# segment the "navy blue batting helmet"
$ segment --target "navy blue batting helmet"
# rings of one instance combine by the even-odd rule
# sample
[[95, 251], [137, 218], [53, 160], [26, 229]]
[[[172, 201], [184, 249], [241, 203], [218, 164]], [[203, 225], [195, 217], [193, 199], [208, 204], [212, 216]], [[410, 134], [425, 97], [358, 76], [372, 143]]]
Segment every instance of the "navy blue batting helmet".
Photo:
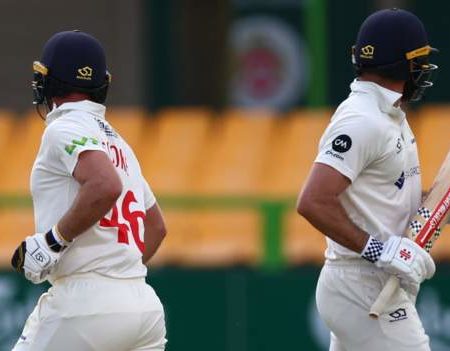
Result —
[[41, 60], [33, 63], [34, 76], [33, 87], [35, 104], [41, 104], [56, 96], [63, 96], [72, 91], [82, 92], [91, 95], [94, 101], [101, 102], [105, 101], [107, 87], [110, 81], [110, 75], [107, 71], [105, 53], [101, 44], [97, 39], [90, 35], [80, 31], [76, 30], [74, 31], [65, 31], [54, 34], [45, 44]]
[[431, 75], [432, 71], [436, 70], [437, 66], [429, 63], [429, 56], [432, 51], [438, 51], [429, 45], [428, 37], [423, 24], [417, 16], [405, 10], [395, 8], [377, 11], [368, 17], [361, 26], [355, 44], [352, 49], [352, 61], [359, 76], [363, 72], [374, 72], [390, 79], [406, 81], [404, 96], [407, 101], [417, 101], [422, 97], [425, 89], [432, 86]]

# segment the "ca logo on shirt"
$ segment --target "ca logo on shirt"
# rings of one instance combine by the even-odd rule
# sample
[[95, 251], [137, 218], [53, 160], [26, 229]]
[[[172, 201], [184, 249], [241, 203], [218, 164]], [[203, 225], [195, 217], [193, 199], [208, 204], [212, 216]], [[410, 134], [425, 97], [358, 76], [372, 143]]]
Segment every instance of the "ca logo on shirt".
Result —
[[342, 153], [346, 152], [350, 149], [352, 145], [352, 141], [350, 137], [348, 135], [342, 134], [335, 138], [332, 143], [332, 149], [337, 152]]

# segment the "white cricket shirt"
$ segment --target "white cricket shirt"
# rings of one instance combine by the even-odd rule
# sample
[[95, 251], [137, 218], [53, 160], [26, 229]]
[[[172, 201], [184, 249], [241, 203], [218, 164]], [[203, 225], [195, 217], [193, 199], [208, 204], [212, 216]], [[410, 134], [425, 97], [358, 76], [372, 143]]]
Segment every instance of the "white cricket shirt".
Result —
[[40, 148], [31, 173], [31, 191], [33, 200], [36, 232], [46, 233], [62, 217], [72, 204], [80, 186], [72, 175], [81, 153], [88, 150], [96, 150], [107, 153], [123, 183], [123, 191], [115, 206], [102, 220], [76, 238], [70, 247], [66, 249], [49, 277], [51, 282], [61, 277], [76, 273], [93, 272], [116, 278], [146, 277], [147, 269], [141, 262], [144, 236], [144, 226], [143, 221], [146, 210], [154, 205], [156, 200], [143, 176], [138, 162], [132, 150], [127, 144], [105, 119], [105, 106], [86, 100], [80, 102], [66, 103], [52, 110], [46, 117], [47, 126], [43, 134]]
[[[338, 107], [320, 141], [318, 155], [315, 162], [329, 165], [351, 180], [351, 184], [340, 196], [341, 203], [352, 221], [362, 229], [381, 241], [385, 241], [392, 235], [402, 236], [408, 223], [419, 207], [421, 198], [421, 186], [420, 169], [415, 139], [402, 110], [394, 105], [401, 97], [399, 93], [386, 89], [374, 83], [355, 80], [351, 85], [351, 92], [348, 98]], [[360, 257], [358, 254], [338, 244], [327, 237], [327, 249], [324, 256], [329, 259], [352, 257]]]

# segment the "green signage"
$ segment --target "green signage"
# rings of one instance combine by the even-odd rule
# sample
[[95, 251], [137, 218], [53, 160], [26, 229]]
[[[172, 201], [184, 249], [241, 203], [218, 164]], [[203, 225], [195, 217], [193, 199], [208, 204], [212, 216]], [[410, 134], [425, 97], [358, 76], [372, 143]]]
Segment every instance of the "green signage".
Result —
[[[165, 268], [152, 270], [149, 276], [149, 281], [160, 297], [165, 307], [169, 342], [166, 351], [190, 350], [203, 351], [268, 351], [278, 350], [327, 351], [329, 336], [328, 330], [318, 316], [315, 305], [315, 287], [320, 268], [302, 266], [273, 271], [245, 268], [209, 269]], [[16, 273], [4, 270], [0, 275], [0, 351], [9, 350], [19, 336], [26, 318], [33, 308], [40, 294], [46, 289], [45, 285], [37, 286], [27, 282]], [[417, 305], [426, 330], [431, 339], [433, 351], [450, 351], [450, 296], [448, 292], [450, 273], [447, 266], [439, 264], [435, 278], [423, 285]]]

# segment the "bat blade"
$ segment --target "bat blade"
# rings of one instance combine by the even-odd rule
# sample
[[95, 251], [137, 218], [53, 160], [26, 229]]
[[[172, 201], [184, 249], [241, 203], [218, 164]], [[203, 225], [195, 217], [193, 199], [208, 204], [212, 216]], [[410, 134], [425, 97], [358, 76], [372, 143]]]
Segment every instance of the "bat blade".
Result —
[[[447, 222], [450, 215], [450, 150], [440, 169], [426, 198], [411, 222], [406, 232], [406, 236], [413, 240], [427, 251], [431, 251], [430, 250], [439, 236], [441, 229]], [[369, 311], [369, 316], [376, 319], [385, 309], [394, 294], [399, 287], [399, 279], [392, 275], [388, 280]]]
[[426, 248], [428, 252], [431, 248], [431, 247], [434, 242], [427, 246], [433, 239], [437, 239], [436, 231], [440, 231], [441, 228], [446, 222], [450, 212], [450, 187], [448, 187], [447, 191], [440, 200], [430, 217], [424, 224], [421, 230], [417, 234], [412, 237], [419, 246]]

